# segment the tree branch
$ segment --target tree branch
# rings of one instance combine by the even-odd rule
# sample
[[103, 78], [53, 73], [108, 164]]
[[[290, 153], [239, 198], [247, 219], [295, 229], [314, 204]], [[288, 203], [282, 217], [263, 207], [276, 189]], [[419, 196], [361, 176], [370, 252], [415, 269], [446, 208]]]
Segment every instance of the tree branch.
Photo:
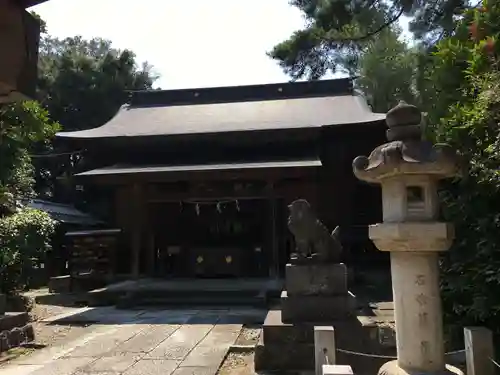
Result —
[[391, 19], [376, 29], [364, 35], [352, 38], [346, 38], [332, 39], [328, 42], [338, 42], [342, 43], [349, 42], [357, 42], [365, 40], [370, 38], [379, 33], [393, 24], [402, 16], [404, 12], [404, 8], [400, 8], [402, 9]]

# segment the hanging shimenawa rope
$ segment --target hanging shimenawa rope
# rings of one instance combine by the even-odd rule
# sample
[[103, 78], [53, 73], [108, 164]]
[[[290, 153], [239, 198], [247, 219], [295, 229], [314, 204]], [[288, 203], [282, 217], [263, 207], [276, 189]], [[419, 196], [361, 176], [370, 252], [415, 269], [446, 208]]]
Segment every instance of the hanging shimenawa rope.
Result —
[[182, 212], [184, 207], [184, 204], [194, 204], [195, 206], [195, 210], [198, 217], [200, 214], [201, 209], [201, 205], [215, 205], [218, 213], [222, 213], [223, 204], [224, 205], [231, 203], [235, 203], [236, 205], [236, 209], [239, 213], [240, 209], [239, 200], [235, 199], [233, 200], [210, 201], [201, 200], [203, 201], [195, 201], [191, 200], [185, 201], [180, 201], [179, 203], [180, 207], [180, 211]]

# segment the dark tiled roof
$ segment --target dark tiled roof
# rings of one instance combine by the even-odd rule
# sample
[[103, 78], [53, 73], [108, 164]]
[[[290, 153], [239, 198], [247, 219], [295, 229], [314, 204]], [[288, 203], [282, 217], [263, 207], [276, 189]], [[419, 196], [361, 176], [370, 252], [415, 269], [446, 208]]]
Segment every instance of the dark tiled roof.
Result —
[[101, 236], [114, 235], [118, 235], [121, 233], [121, 229], [99, 229], [97, 230], [74, 231], [68, 232], [65, 235], [69, 237], [92, 236]]
[[92, 216], [88, 214], [78, 210], [74, 206], [58, 203], [38, 199], [34, 199], [27, 202], [27, 206], [31, 208], [36, 209], [43, 211], [47, 213], [55, 220], [60, 222], [69, 224], [90, 225], [96, 225], [102, 223], [102, 222]]
[[289, 168], [312, 167], [319, 167], [323, 165], [319, 159], [312, 159], [310, 160], [280, 161], [243, 163], [221, 164], [186, 165], [149, 165], [141, 166], [117, 165], [91, 170], [77, 174], [76, 176], [82, 176], [123, 175], [142, 173], [175, 172], [196, 172], [205, 171], [228, 170], [250, 169], [269, 168]]
[[310, 82], [290, 83], [281, 84], [199, 89], [138, 92], [132, 94], [129, 104], [123, 106], [109, 122], [97, 128], [81, 131], [57, 133], [59, 137], [83, 139], [198, 134], [229, 132], [305, 128], [315, 128], [324, 126], [376, 122], [384, 119], [386, 115], [373, 113], [363, 98], [354, 95], [349, 79]]

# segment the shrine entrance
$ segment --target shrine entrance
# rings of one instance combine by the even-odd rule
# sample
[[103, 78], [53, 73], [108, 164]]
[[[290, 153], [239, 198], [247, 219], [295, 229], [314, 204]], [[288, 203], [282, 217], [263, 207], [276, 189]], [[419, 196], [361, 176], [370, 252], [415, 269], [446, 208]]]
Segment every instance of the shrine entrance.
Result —
[[[154, 231], [155, 255], [155, 275], [162, 277], [197, 277], [201, 278], [254, 277], [266, 277], [273, 273], [277, 256], [277, 237], [280, 231], [272, 223], [274, 217], [276, 223], [276, 208], [271, 200], [262, 198], [250, 199], [239, 199], [204, 200], [175, 202], [163, 202], [154, 204], [150, 211], [155, 216], [152, 222], [156, 224]], [[281, 212], [286, 208], [281, 207]]]

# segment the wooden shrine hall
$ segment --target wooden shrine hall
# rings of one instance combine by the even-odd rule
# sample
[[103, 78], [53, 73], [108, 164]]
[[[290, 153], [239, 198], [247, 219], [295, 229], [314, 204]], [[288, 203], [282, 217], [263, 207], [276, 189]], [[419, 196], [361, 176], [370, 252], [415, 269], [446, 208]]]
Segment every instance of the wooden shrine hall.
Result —
[[349, 79], [246, 86], [133, 92], [129, 100], [106, 124], [94, 129], [59, 133], [58, 138], [73, 150], [84, 150], [85, 169], [75, 175], [86, 191], [104, 199], [112, 226], [121, 229], [125, 240], [117, 255], [120, 270], [133, 276], [182, 277], [275, 277], [282, 275], [294, 242], [287, 228], [288, 203], [298, 198], [308, 199], [321, 222], [331, 229], [340, 224], [343, 242], [348, 258], [361, 258], [371, 245], [367, 238], [366, 225], [378, 221], [381, 214], [379, 194], [375, 188], [361, 183], [353, 176], [351, 164], [355, 156], [367, 154], [385, 139], [385, 114], [373, 113], [362, 97], [357, 96]]

